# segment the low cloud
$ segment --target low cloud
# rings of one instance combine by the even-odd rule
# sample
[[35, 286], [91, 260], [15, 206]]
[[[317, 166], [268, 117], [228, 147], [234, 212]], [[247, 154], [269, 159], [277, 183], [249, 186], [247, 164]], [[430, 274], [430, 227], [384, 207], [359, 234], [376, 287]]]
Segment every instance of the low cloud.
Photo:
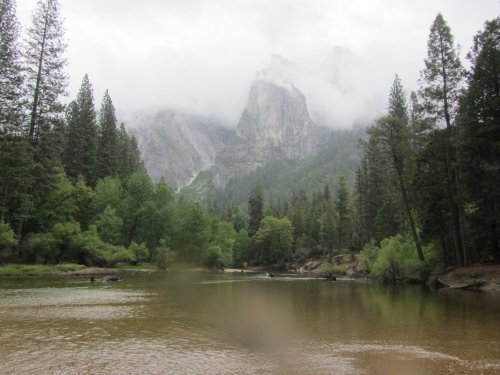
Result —
[[[140, 2], [133, 0], [60, 1], [69, 45], [68, 50], [70, 85], [70, 98], [76, 95], [83, 75], [88, 73], [95, 89], [96, 103], [100, 100], [105, 89], [109, 89], [119, 115], [140, 111], [173, 108], [216, 117], [229, 126], [235, 126], [244, 107], [250, 86], [256, 72], [270, 65], [273, 53], [282, 56], [292, 63], [291, 80], [306, 95], [310, 112], [315, 120], [333, 127], [350, 127], [353, 122], [373, 118], [385, 110], [387, 95], [395, 73], [400, 75], [408, 91], [417, 88], [418, 75], [423, 66], [430, 25], [438, 12], [443, 12], [465, 54], [472, 42], [472, 37], [482, 26], [484, 21], [498, 15], [498, 3], [494, 0], [425, 0], [418, 2], [403, 2], [395, 0], [313, 0], [222, 0], [217, 2], [208, 0], [148, 0]], [[26, 26], [30, 21], [30, 14], [37, 0], [24, 0], [18, 3], [20, 21]]]

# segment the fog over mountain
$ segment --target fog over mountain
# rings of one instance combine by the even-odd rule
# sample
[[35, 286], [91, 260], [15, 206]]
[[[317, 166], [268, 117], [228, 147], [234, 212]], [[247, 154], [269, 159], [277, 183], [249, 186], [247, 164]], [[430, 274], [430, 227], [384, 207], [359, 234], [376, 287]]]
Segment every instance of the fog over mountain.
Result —
[[[462, 49], [463, 57], [472, 44], [472, 36], [482, 27], [485, 20], [493, 18], [499, 13], [500, 7], [496, 0], [426, 0], [413, 2], [392, 0], [239, 0], [173, 0], [169, 1], [157, 0], [90, 0], [80, 1], [68, 0], [61, 3], [68, 42], [69, 99], [75, 96], [84, 73], [88, 73], [95, 90], [96, 101], [100, 101], [105, 89], [109, 89], [120, 118], [125, 119], [132, 113], [171, 108], [188, 113], [217, 118], [227, 126], [235, 127], [246, 103], [247, 96], [256, 71], [270, 65], [274, 53], [288, 60], [287, 73], [296, 87], [307, 96], [312, 121], [332, 127], [349, 127], [356, 121], [373, 118], [385, 109], [386, 97], [395, 72], [399, 74], [408, 90], [415, 89], [425, 54], [430, 25], [438, 12], [442, 12]], [[24, 28], [30, 24], [30, 11], [35, 8], [36, 0], [18, 0], [19, 18]]]
[[177, 111], [160, 111], [153, 115], [145, 113], [135, 115], [129, 119], [130, 128], [137, 138], [146, 169], [153, 180], [163, 179], [177, 189], [190, 183], [200, 171], [213, 168], [213, 184], [218, 187], [223, 187], [232, 177], [240, 177], [272, 161], [302, 159], [315, 153], [319, 145], [324, 143], [328, 137], [329, 131], [316, 125], [310, 117], [305, 96], [287, 78], [293, 78], [294, 66], [280, 56], [275, 55], [269, 68], [258, 71], [248, 94], [247, 102], [235, 130], [225, 127], [210, 118]]

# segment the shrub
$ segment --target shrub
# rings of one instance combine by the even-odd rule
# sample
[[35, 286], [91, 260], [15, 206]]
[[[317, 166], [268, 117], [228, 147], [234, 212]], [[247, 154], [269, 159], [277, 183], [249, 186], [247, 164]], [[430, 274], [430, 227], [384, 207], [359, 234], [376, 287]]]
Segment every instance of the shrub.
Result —
[[40, 233], [33, 234], [28, 235], [25, 245], [25, 247], [27, 258], [32, 260], [38, 263], [44, 262], [50, 258], [58, 258], [60, 254], [60, 240], [54, 237], [51, 232]]
[[135, 264], [136, 263], [143, 261], [149, 260], [150, 256], [150, 253], [148, 249], [145, 244], [145, 243], [138, 244], [135, 242], [133, 240], [128, 249], [130, 253], [134, 255], [135, 260]]
[[156, 263], [159, 269], [164, 270], [165, 270], [172, 264], [175, 259], [177, 255], [175, 252], [171, 251], [169, 247], [167, 245], [166, 240], [162, 239], [159, 241], [159, 245], [160, 246], [156, 247]]
[[135, 262], [135, 255], [130, 250], [123, 247], [110, 244], [103, 242], [98, 235], [95, 225], [91, 225], [88, 231], [82, 232], [74, 241], [73, 245], [80, 255], [85, 258], [85, 262], [95, 264], [99, 266], [112, 266], [118, 262]]
[[334, 262], [323, 262], [320, 267], [324, 275], [324, 277], [331, 278], [332, 278], [337, 275], [344, 275], [346, 271], [346, 266], [341, 264], [337, 264]]
[[392, 279], [421, 280], [435, 264], [438, 258], [438, 252], [433, 245], [423, 246], [425, 262], [421, 262], [417, 255], [414, 243], [411, 239], [405, 236], [398, 234], [398, 235], [384, 239], [379, 248], [372, 243], [366, 246], [362, 251], [363, 263], [371, 273], [377, 276]]
[[228, 265], [228, 260], [224, 258], [224, 254], [219, 246], [215, 245], [210, 245], [212, 246], [207, 247], [203, 253], [202, 262], [206, 267], [214, 269], [222, 269]]
[[17, 243], [14, 232], [11, 228], [9, 224], [4, 222], [5, 221], [0, 221], [0, 260], [6, 259], [11, 255], [11, 251], [12, 247], [16, 245]]

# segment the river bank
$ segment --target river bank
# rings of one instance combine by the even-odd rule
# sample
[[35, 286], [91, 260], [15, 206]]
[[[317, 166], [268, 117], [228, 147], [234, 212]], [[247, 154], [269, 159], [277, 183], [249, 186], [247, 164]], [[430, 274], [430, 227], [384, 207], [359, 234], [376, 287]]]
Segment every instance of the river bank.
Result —
[[29, 264], [8, 264], [0, 266], [0, 276], [90, 276], [114, 275], [119, 274], [149, 274], [159, 272], [157, 268], [149, 264], [134, 266], [133, 265], [121, 266], [114, 268], [92, 267], [87, 267], [83, 265], [70, 263], [51, 265]]
[[[459, 267], [445, 270], [441, 269], [435, 269], [428, 281], [428, 285], [435, 288], [466, 289], [473, 290], [490, 291], [500, 293], [500, 264], [474, 264], [463, 267]], [[309, 276], [321, 278], [336, 276], [345, 276], [355, 278], [376, 278], [369, 274], [363, 264], [362, 256], [358, 254], [341, 254], [331, 257], [325, 257], [317, 259], [311, 259], [306, 261], [302, 264], [293, 267], [297, 273]], [[325, 268], [325, 263], [328, 264]]]
[[[93, 267], [87, 267], [83, 265], [68, 263], [70, 264], [48, 265], [11, 264], [0, 266], [0, 276], [87, 276], [126, 275], [150, 275], [161, 271], [151, 264], [129, 265], [122, 264], [115, 268]], [[500, 293], [500, 264], [475, 264], [443, 271], [443, 270], [433, 272], [428, 282], [430, 286], [436, 288], [465, 289], [496, 292]], [[324, 278], [340, 277], [359, 278], [375, 278], [367, 272], [363, 266], [361, 256], [357, 254], [342, 254], [337, 256], [314, 259], [309, 259], [299, 264], [288, 265], [287, 273], [294, 273], [301, 276]], [[267, 271], [267, 267], [249, 267], [244, 269], [234, 268], [225, 268], [223, 273], [258, 273]], [[174, 267], [178, 271], [203, 272], [214, 272], [206, 268], [186, 266], [182, 268]], [[279, 275], [280, 271], [272, 270]]]

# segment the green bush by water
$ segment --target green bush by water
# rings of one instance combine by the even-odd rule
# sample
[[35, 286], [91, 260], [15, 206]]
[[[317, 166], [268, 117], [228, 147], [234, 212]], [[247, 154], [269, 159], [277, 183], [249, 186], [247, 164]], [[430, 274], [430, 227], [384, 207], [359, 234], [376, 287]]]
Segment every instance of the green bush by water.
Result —
[[439, 252], [432, 244], [423, 247], [425, 261], [421, 262], [418, 258], [414, 243], [409, 237], [400, 234], [387, 238], [381, 241], [380, 248], [373, 243], [366, 245], [362, 251], [362, 265], [364, 269], [375, 276], [390, 279], [415, 280], [419, 280], [431, 270], [435, 265], [439, 256]]

